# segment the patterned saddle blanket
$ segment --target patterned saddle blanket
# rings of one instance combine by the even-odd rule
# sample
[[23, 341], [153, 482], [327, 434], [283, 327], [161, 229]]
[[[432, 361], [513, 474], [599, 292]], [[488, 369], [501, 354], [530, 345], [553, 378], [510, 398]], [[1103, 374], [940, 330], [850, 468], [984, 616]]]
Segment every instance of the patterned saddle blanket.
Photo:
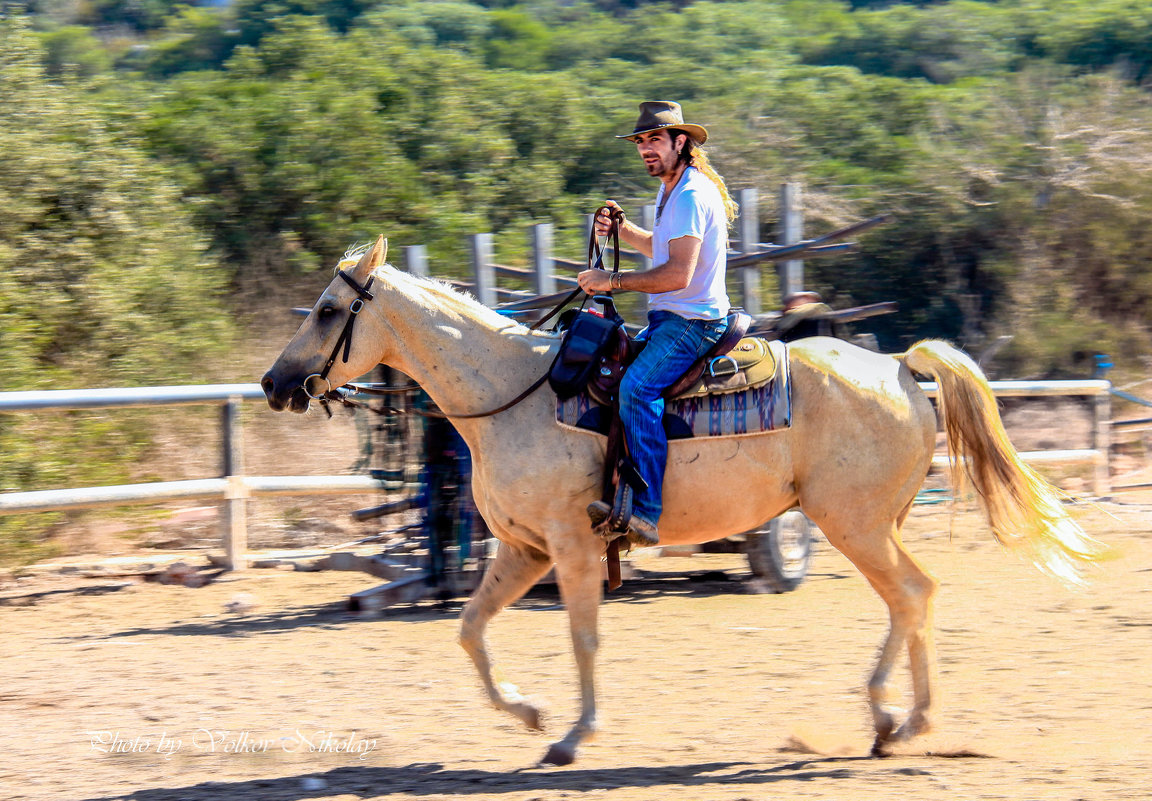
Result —
[[[745, 337], [727, 355], [716, 358], [698, 382], [666, 402], [663, 424], [669, 439], [744, 435], [789, 428], [791, 421], [791, 395], [786, 346], [782, 341], [767, 341], [757, 337]], [[560, 425], [606, 434], [611, 419], [610, 409], [594, 400], [586, 391], [557, 403], [557, 421]]]

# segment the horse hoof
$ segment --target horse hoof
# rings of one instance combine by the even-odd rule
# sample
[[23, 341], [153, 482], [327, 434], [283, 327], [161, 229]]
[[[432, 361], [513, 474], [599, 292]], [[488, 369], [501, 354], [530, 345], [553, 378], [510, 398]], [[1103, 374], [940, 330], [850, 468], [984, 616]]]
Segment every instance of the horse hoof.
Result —
[[532, 731], [540, 731], [544, 729], [540, 711], [534, 706], [527, 704], [517, 704], [509, 710], [518, 718], [522, 721], [527, 728]]
[[540, 763], [542, 765], [565, 766], [573, 763], [575, 759], [575, 754], [573, 749], [566, 745], [561, 743], [556, 743], [551, 746]]
[[892, 737], [892, 741], [905, 742], [921, 735], [928, 733], [932, 727], [929, 719], [925, 716], [914, 712], [895, 733]]
[[890, 755], [887, 749], [888, 744], [888, 740], [878, 736], [873, 744], [869, 755], [874, 758], [884, 758]]
[[882, 708], [877, 708], [873, 710], [873, 720], [877, 746], [888, 741], [896, 727], [896, 719], [894, 714], [889, 710]]

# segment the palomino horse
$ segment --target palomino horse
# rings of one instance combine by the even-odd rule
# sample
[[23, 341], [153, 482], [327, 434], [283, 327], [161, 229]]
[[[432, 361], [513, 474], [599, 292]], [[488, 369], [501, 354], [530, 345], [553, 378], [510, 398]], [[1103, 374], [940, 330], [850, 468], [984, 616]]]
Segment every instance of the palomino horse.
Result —
[[[953, 466], [962, 465], [986, 510], [993, 533], [1003, 543], [1025, 547], [1040, 568], [1074, 581], [1101, 550], [1068, 516], [1054, 490], [1022, 463], [1006, 437], [990, 388], [972, 360], [942, 341], [924, 341], [900, 356], [873, 353], [835, 339], [813, 338], [789, 346], [793, 399], [792, 428], [754, 435], [676, 440], [670, 444], [660, 536], [664, 544], [701, 543], [749, 530], [797, 504], [821, 529], [828, 541], [853, 562], [889, 607], [890, 628], [867, 688], [879, 751], [887, 743], [928, 731], [933, 700], [934, 656], [931, 603], [937, 585], [901, 544], [900, 529], [931, 464], [937, 427], [933, 408], [912, 372], [935, 378]], [[599, 497], [605, 438], [557, 425], [555, 396], [544, 388], [496, 415], [474, 416], [502, 405], [547, 372], [561, 341], [556, 334], [531, 331], [441, 283], [415, 277], [384, 265], [386, 246], [382, 237], [366, 252], [345, 259], [304, 323], [261, 382], [273, 410], [307, 411], [310, 398], [386, 362], [414, 378], [453, 420], [474, 456], [473, 489], [478, 510], [501, 543], [494, 560], [462, 614], [461, 643], [474, 662], [491, 702], [534, 729], [540, 727], [540, 714], [512, 685], [495, 680], [484, 634], [491, 617], [521, 597], [553, 565], [568, 614], [581, 690], [581, 714], [572, 729], [548, 750], [544, 763], [570, 764], [581, 742], [596, 732], [594, 665], [605, 544], [590, 528], [585, 506]], [[885, 704], [891, 668], [906, 646], [915, 703], [900, 726]]]

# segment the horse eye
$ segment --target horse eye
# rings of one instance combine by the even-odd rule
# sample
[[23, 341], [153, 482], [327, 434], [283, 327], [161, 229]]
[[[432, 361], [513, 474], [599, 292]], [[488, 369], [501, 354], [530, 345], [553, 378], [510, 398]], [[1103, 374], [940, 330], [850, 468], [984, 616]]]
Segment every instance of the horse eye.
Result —
[[335, 306], [331, 304], [323, 304], [317, 311], [318, 318], [322, 320], [330, 317], [338, 311]]

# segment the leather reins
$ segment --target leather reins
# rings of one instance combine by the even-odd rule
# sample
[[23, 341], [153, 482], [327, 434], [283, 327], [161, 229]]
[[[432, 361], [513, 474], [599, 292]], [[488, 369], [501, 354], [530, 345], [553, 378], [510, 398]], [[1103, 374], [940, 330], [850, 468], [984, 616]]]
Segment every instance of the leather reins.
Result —
[[[545, 374], [513, 399], [495, 408], [475, 413], [450, 414], [439, 410], [401, 409], [390, 406], [374, 407], [352, 400], [337, 392], [326, 393], [326, 399], [340, 401], [343, 405], [367, 409], [380, 414], [413, 414], [418, 416], [441, 419], [473, 419], [494, 416], [520, 403], [546, 382], [549, 374]], [[357, 393], [378, 396], [396, 394], [394, 390], [352, 385], [344, 385]]]
[[[613, 273], [619, 273], [620, 252], [619, 241], [619, 229], [624, 219], [623, 211], [605, 205], [597, 209], [593, 219], [603, 211], [607, 211], [610, 223], [605, 239], [605, 244], [603, 250], [595, 233], [595, 222], [590, 233], [586, 261], [589, 269], [603, 269], [603, 252], [611, 245], [613, 252]], [[583, 290], [579, 286], [563, 299], [546, 315], [531, 326], [529, 330], [537, 330], [562, 309], [576, 298]], [[611, 295], [611, 289], [606, 294]]]
[[[321, 372], [312, 374], [305, 378], [302, 387], [308, 397], [321, 403], [330, 417], [329, 402], [336, 401], [346, 406], [361, 408], [380, 414], [414, 414], [424, 417], [444, 419], [475, 419], [496, 415], [520, 403], [546, 382], [550, 371], [546, 372], [512, 400], [482, 412], [452, 414], [437, 410], [399, 409], [390, 406], [374, 407], [350, 399], [337, 390], [347, 388], [357, 393], [379, 396], [395, 394], [395, 390], [373, 388], [347, 384], [339, 388], [332, 388], [327, 376], [343, 348], [342, 361], [347, 364], [350, 353], [352, 334], [355, 322], [365, 303], [375, 297], [370, 290], [374, 279], [371, 275], [363, 286], [341, 269], [337, 274], [357, 292], [349, 307], [349, 316]], [[597, 215], [606, 208], [610, 221], [610, 226], [602, 249], [594, 227], [590, 233], [587, 260], [589, 267], [602, 269], [604, 252], [609, 247], [609, 240], [614, 253], [613, 272], [619, 272], [619, 226], [624, 216], [621, 211], [604, 206], [597, 210]], [[584, 291], [578, 287], [543, 318], [531, 326], [529, 330], [536, 330]], [[314, 378], [327, 384], [327, 389], [315, 394], [309, 387]]]

